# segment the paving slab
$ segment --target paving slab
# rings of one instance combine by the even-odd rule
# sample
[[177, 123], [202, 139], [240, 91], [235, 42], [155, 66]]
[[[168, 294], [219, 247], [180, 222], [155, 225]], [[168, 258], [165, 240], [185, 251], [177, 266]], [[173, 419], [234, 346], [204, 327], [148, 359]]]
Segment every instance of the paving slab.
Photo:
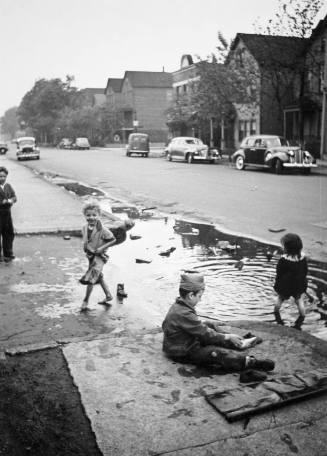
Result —
[[[203, 395], [239, 385], [239, 374], [214, 375], [209, 371], [172, 362], [165, 357], [161, 350], [162, 332], [117, 337], [69, 344], [62, 348], [75, 383], [79, 389], [82, 401], [96, 436], [99, 447], [105, 456], [138, 456], [167, 454], [204, 456], [225, 454], [240, 455], [287, 455], [297, 452], [302, 455], [322, 455], [320, 451], [327, 443], [327, 435], [322, 431], [326, 421], [327, 394], [274, 411], [255, 416], [248, 421], [229, 423], [205, 401]], [[255, 329], [255, 333], [264, 339], [263, 343], [252, 349], [250, 353], [260, 357], [269, 357], [276, 360], [276, 367], [273, 376], [327, 366], [327, 343], [298, 331], [267, 324], [244, 322], [231, 329], [239, 334], [250, 328]]]

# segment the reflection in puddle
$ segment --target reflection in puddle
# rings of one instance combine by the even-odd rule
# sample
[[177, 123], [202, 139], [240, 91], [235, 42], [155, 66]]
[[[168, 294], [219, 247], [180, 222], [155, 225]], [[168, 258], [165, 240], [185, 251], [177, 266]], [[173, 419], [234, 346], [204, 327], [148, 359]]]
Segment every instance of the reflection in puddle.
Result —
[[[198, 308], [199, 314], [225, 321], [232, 320], [259, 320], [269, 322], [276, 322], [273, 310], [276, 297], [273, 287], [277, 262], [282, 251], [274, 245], [268, 245], [249, 239], [218, 232], [213, 226], [163, 218], [145, 221], [139, 220], [133, 230], [138, 236], [136, 240], [129, 239], [122, 245], [112, 249], [112, 262], [124, 269], [124, 275], [127, 281], [132, 281], [136, 295], [143, 296], [142, 301], [149, 303], [158, 302], [163, 312], [177, 295], [179, 277], [181, 270], [195, 270], [204, 274], [206, 279], [206, 291]], [[302, 329], [327, 340], [326, 320], [327, 316], [327, 265], [320, 262], [309, 260], [308, 291], [305, 297], [306, 317]], [[281, 312], [285, 325], [292, 326], [296, 323], [298, 313], [295, 304], [290, 300], [284, 303]], [[135, 264], [135, 258], [151, 259], [151, 264]], [[171, 255], [161, 255], [171, 249]]]

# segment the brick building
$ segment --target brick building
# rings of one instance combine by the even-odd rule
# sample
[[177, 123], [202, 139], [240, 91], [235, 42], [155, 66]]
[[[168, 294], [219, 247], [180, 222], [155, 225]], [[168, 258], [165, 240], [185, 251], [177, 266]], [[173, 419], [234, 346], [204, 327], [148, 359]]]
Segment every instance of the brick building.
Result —
[[117, 111], [121, 113], [124, 126], [121, 131], [122, 139], [126, 139], [127, 135], [132, 131], [138, 131], [146, 133], [150, 135], [150, 141], [155, 142], [165, 142], [168, 137], [168, 128], [166, 124], [166, 117], [165, 112], [171, 103], [172, 97], [172, 77], [170, 73], [164, 72], [132, 71], [126, 71], [123, 79], [108, 79], [107, 87], [105, 91], [108, 103]]

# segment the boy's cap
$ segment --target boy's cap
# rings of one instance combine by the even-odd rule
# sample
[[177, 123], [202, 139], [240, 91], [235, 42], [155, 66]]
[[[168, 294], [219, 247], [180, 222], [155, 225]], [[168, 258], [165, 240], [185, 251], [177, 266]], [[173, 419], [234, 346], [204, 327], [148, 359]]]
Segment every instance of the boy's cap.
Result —
[[196, 292], [204, 289], [205, 288], [204, 277], [202, 274], [196, 273], [183, 273], [181, 275], [180, 288], [184, 289], [184, 290], [192, 292]]

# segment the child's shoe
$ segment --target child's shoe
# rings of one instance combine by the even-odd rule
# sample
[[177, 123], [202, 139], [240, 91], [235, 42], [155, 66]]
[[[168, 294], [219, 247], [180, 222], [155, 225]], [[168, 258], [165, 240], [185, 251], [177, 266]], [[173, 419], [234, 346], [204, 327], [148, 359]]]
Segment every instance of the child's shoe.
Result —
[[275, 362], [269, 359], [258, 359], [252, 356], [249, 357], [247, 357], [246, 364], [245, 368], [246, 367], [247, 369], [251, 369], [263, 371], [272, 371], [275, 367]]
[[117, 285], [117, 297], [121, 298], [125, 298], [129, 295], [125, 292], [124, 288], [124, 284], [120, 284], [122, 283], [118, 284]]
[[240, 373], [240, 377], [239, 379], [241, 383], [245, 383], [260, 382], [265, 381], [267, 378], [267, 374], [263, 372], [256, 370], [250, 369]]

